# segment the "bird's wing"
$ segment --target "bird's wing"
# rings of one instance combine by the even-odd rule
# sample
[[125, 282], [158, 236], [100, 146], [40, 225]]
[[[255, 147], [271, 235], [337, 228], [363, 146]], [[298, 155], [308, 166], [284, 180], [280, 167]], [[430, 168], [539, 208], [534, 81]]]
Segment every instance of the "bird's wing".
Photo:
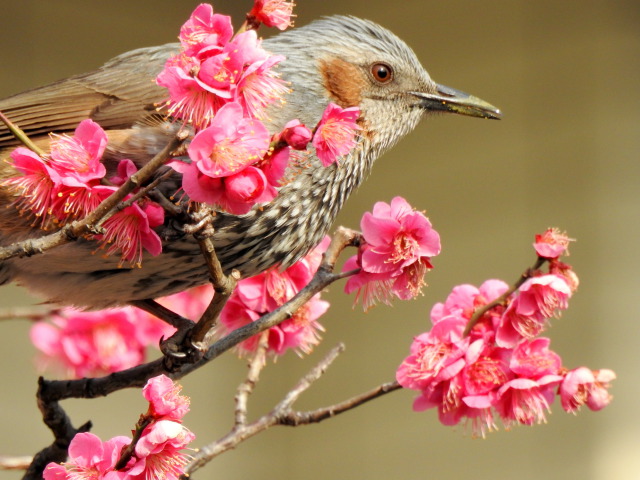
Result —
[[[90, 118], [97, 122], [105, 129], [127, 128], [154, 112], [154, 104], [163, 101], [167, 96], [166, 90], [156, 85], [154, 81], [156, 75], [160, 72], [169, 56], [177, 52], [178, 44], [168, 44], [161, 46], [135, 50], [116, 57], [97, 70], [89, 73], [76, 76], [39, 88], [18, 94], [0, 101], [0, 110], [29, 136], [33, 138], [53, 132], [64, 132], [73, 131], [82, 120]], [[4, 147], [15, 146], [17, 142], [4, 124], [0, 122], [0, 152]]]

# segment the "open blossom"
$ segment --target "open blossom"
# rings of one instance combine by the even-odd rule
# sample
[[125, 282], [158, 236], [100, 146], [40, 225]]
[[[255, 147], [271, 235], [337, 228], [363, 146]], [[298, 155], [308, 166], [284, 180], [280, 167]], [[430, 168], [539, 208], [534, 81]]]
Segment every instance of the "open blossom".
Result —
[[164, 224], [164, 210], [158, 205], [152, 202], [148, 202], [141, 206], [135, 203], [114, 214], [105, 221], [102, 226], [106, 230], [104, 234], [97, 237], [107, 248], [107, 256], [121, 251], [122, 262], [127, 261], [134, 265], [140, 266], [142, 262], [143, 250], [145, 250], [155, 257], [162, 252], [162, 243], [160, 237], [152, 228]]
[[62, 135], [52, 135], [51, 150], [48, 163], [59, 175], [62, 183], [69, 186], [80, 186], [87, 185], [93, 181], [99, 180], [104, 177], [106, 170], [100, 160], [107, 144], [107, 136], [104, 130], [94, 121], [88, 119], [81, 122], [75, 130], [73, 137]]
[[511, 347], [524, 338], [532, 338], [540, 333], [546, 327], [549, 318], [556, 316], [559, 310], [567, 309], [568, 300], [572, 293], [564, 277], [550, 274], [532, 277], [521, 286], [519, 295], [514, 298], [502, 317], [497, 333], [497, 340], [500, 346]]
[[212, 6], [204, 4], [197, 7], [190, 18], [183, 26], [180, 33], [181, 51], [166, 62], [165, 67], [156, 78], [157, 84], [168, 89], [167, 111], [170, 115], [191, 124], [198, 130], [206, 128], [225, 104], [235, 102], [241, 105], [245, 114], [250, 117], [262, 118], [266, 107], [274, 102], [282, 100], [288, 89], [273, 69], [284, 57], [276, 55], [270, 55], [263, 49], [255, 31], [246, 31], [233, 37], [230, 17], [214, 14]]
[[378, 300], [388, 302], [390, 293], [402, 299], [414, 298], [419, 292], [424, 284], [423, 276], [431, 267], [430, 258], [440, 253], [440, 236], [432, 227], [426, 216], [420, 212], [415, 211], [402, 197], [395, 197], [390, 204], [379, 202], [375, 204], [372, 213], [366, 212], [361, 221], [361, 227], [365, 243], [360, 248], [357, 256], [350, 258], [345, 264], [344, 270], [360, 268], [360, 272], [350, 277], [345, 286], [346, 293], [357, 291], [362, 297], [365, 308]]
[[344, 109], [333, 103], [329, 103], [322, 115], [321, 121], [318, 124], [312, 142], [316, 150], [316, 155], [321, 160], [322, 165], [326, 167], [338, 161], [339, 158], [347, 154], [356, 146], [357, 142], [356, 136], [360, 128], [357, 122], [360, 112], [358, 107], [351, 107]]
[[157, 345], [162, 335], [169, 336], [172, 329], [163, 322], [132, 307], [94, 312], [82, 312], [69, 308], [53, 316], [50, 322], [37, 322], [31, 329], [30, 336], [34, 345], [41, 353], [39, 362], [43, 368], [49, 365], [58, 367], [69, 377], [76, 378], [106, 374], [118, 371], [138, 365], [144, 361], [146, 346]]
[[293, 2], [284, 0], [254, 0], [254, 6], [247, 16], [255, 18], [259, 22], [269, 27], [275, 27], [280, 30], [284, 30], [292, 25], [292, 10], [295, 5]]
[[[445, 425], [467, 424], [474, 435], [481, 436], [497, 428], [495, 420], [500, 419], [506, 427], [518, 424], [530, 425], [543, 422], [555, 396], [560, 394], [564, 410], [572, 412], [584, 403], [594, 410], [601, 409], [610, 402], [609, 383], [616, 375], [610, 370], [589, 371], [586, 367], [570, 371], [563, 366], [560, 356], [550, 349], [550, 339], [542, 337], [527, 337], [514, 335], [506, 341], [500, 337], [500, 332], [516, 307], [512, 307], [520, 297], [525, 298], [520, 306], [522, 314], [540, 318], [555, 314], [558, 307], [565, 308], [569, 288], [552, 275], [539, 275], [528, 280], [530, 284], [523, 284], [524, 292], [513, 294], [505, 302], [511, 302], [508, 308], [498, 305], [482, 315], [468, 335], [464, 334], [468, 323], [476, 311], [504, 294], [508, 286], [500, 280], [488, 280], [479, 288], [467, 284], [456, 286], [444, 302], [435, 304], [431, 312], [432, 329], [413, 338], [409, 354], [397, 369], [396, 378], [402, 387], [419, 391], [412, 408], [417, 411], [435, 408], [438, 412], [439, 420]], [[556, 293], [543, 292], [557, 281], [558, 285]]]
[[562, 255], [567, 254], [568, 245], [571, 239], [564, 233], [555, 228], [549, 228], [542, 234], [536, 234], [535, 237], [534, 248], [539, 256], [544, 258], [553, 259], [557, 258]]
[[122, 436], [117, 436], [103, 443], [94, 433], [76, 433], [69, 445], [69, 460], [63, 464], [49, 463], [43, 472], [44, 480], [90, 479], [119, 480], [123, 478], [121, 473], [113, 470], [122, 448], [132, 442], [129, 438]]
[[178, 480], [184, 472], [184, 468], [190, 456], [180, 451], [196, 438], [194, 434], [181, 424], [170, 420], [159, 420], [145, 428], [140, 439], [135, 447], [135, 463], [127, 467], [126, 472], [129, 479], [134, 480], [160, 479], [173, 480]]
[[[319, 266], [321, 253], [328, 247], [329, 239], [326, 237], [317, 247], [305, 257], [284, 271], [273, 268], [251, 278], [241, 280], [221, 313], [220, 322], [220, 334], [226, 334], [258, 319], [263, 315], [284, 304], [303, 288], [311, 279]], [[324, 329], [317, 320], [329, 308], [329, 303], [320, 299], [320, 295], [316, 295], [286, 320], [268, 330], [267, 351], [274, 355], [282, 355], [289, 349], [308, 354], [320, 340], [320, 334]], [[238, 349], [241, 354], [251, 353], [257, 348], [260, 336], [256, 335], [239, 344]]]
[[143, 397], [150, 402], [149, 412], [154, 418], [159, 419], [171, 420], [179, 422], [189, 410], [190, 398], [179, 394], [182, 387], [163, 374], [148, 380], [142, 391]]
[[577, 411], [583, 404], [593, 411], [597, 411], [608, 405], [612, 398], [608, 391], [610, 386], [610, 382], [616, 378], [615, 372], [607, 369], [592, 371], [585, 367], [580, 367], [568, 372], [565, 376], [559, 388], [562, 406], [566, 411], [571, 413]]

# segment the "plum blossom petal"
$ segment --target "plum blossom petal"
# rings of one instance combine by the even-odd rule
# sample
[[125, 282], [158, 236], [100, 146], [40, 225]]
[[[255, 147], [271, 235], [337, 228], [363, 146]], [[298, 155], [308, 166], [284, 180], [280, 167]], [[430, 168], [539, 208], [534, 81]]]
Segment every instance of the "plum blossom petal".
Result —
[[337, 162], [339, 158], [347, 154], [356, 146], [357, 142], [356, 135], [361, 128], [356, 122], [360, 114], [359, 107], [351, 107], [344, 109], [333, 103], [329, 103], [323, 114], [321, 119], [316, 128], [312, 143], [316, 150], [317, 156], [325, 167]]

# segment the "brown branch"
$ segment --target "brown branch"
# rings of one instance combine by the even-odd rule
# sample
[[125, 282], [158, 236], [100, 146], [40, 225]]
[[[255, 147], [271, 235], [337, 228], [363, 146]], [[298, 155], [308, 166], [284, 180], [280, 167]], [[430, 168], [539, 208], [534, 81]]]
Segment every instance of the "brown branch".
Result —
[[136, 188], [151, 178], [157, 169], [164, 164], [171, 154], [185, 139], [183, 135], [179, 134], [168, 143], [166, 147], [149, 161], [146, 165], [133, 175], [111, 195], [107, 198], [92, 212], [83, 219], [69, 223], [56, 232], [36, 239], [30, 239], [15, 243], [6, 247], [0, 248], [0, 261], [15, 257], [31, 256], [69, 242], [74, 241], [85, 235], [99, 233], [100, 224], [116, 211], [121, 201]]
[[94, 398], [101, 397], [125, 388], [142, 388], [148, 379], [163, 373], [174, 379], [178, 379], [203, 366], [243, 341], [272, 327], [287, 319], [316, 294], [338, 279], [345, 277], [343, 273], [333, 274], [332, 272], [339, 254], [345, 247], [357, 243], [360, 237], [358, 232], [339, 227], [329, 247], [323, 256], [323, 261], [310, 283], [289, 301], [277, 309], [249, 324], [239, 328], [212, 344], [202, 357], [195, 362], [182, 365], [177, 370], [167, 372], [162, 358], [145, 364], [98, 378], [86, 378], [75, 380], [65, 380], [49, 381], [41, 379], [37, 397], [44, 417], [50, 412], [59, 414], [63, 420], [64, 429], [50, 427], [56, 438], [53, 444], [42, 451], [35, 458], [29, 470], [34, 474], [25, 478], [39, 478], [44, 467], [51, 461], [63, 461], [70, 441], [78, 430], [74, 430], [68, 418], [59, 405], [60, 401], [69, 398]]
[[13, 320], [20, 319], [32, 321], [39, 321], [56, 314], [60, 311], [57, 309], [44, 309], [39, 306], [34, 306], [32, 307], [20, 307], [0, 310], [0, 321]]
[[344, 345], [341, 344], [331, 350], [323, 360], [301, 379], [298, 383], [272, 411], [249, 424], [241, 423], [236, 423], [229, 433], [220, 439], [199, 449], [185, 469], [185, 473], [181, 478], [185, 480], [194, 472], [222, 453], [237, 446], [238, 444], [279, 423], [280, 416], [289, 411], [292, 405], [303, 392], [325, 372], [338, 355], [344, 351]]
[[491, 302], [476, 309], [467, 324], [463, 333], [464, 337], [468, 336], [472, 329], [482, 317], [486, 313], [497, 306], [504, 305], [509, 297], [520, 288], [525, 281], [532, 277], [537, 270], [548, 260], [542, 257], [538, 257], [537, 261], [532, 267], [528, 268], [510, 288], [501, 295]]

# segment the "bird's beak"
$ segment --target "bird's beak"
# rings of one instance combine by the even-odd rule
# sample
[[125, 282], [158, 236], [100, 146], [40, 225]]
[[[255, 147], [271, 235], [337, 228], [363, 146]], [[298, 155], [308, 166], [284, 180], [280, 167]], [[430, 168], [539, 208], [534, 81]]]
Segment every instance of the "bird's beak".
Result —
[[426, 110], [435, 111], [441, 111], [476, 117], [492, 119], [500, 119], [502, 115], [499, 109], [488, 103], [478, 98], [461, 91], [438, 84], [436, 85], [437, 93], [413, 92], [409, 92], [420, 99], [419, 105]]

